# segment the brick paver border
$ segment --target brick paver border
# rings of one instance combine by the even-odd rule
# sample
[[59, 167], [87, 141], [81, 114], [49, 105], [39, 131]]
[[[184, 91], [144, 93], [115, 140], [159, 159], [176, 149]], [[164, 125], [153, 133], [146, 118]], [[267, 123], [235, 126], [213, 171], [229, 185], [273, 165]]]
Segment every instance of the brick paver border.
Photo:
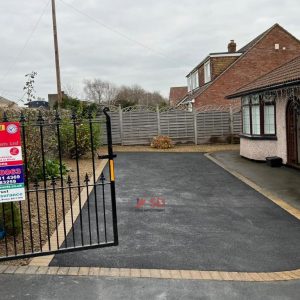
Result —
[[291, 271], [262, 273], [248, 272], [229, 272], [209, 271], [187, 270], [174, 270], [152, 269], [99, 268], [97, 267], [65, 267], [25, 266], [19, 266], [21, 267], [14, 266], [0, 265], [0, 274], [21, 274], [42, 275], [71, 276], [110, 277], [145, 278], [190, 280], [230, 281], [259, 282], [281, 281], [300, 280], [300, 269]]
[[[47, 267], [51, 261], [52, 256], [48, 257], [33, 258], [29, 266], [20, 266], [0, 265], [0, 274], [19, 274], [71, 276], [111, 277], [145, 278], [193, 280], [228, 281], [259, 282], [289, 281], [294, 280], [300, 280], [300, 269], [290, 271], [272, 272], [234, 272], [212, 271], [186, 270], [143, 269], [115, 268], [87, 267]], [[283, 200], [259, 186], [247, 178], [235, 171], [231, 170], [209, 154], [205, 154], [206, 157], [266, 197], [286, 211], [300, 220], [300, 211], [288, 204]]]

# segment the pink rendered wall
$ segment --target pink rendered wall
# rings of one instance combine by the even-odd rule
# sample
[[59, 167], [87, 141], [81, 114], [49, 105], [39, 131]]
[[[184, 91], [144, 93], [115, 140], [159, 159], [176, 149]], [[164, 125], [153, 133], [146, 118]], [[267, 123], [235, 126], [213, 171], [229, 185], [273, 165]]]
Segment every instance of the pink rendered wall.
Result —
[[276, 104], [276, 120], [277, 140], [253, 140], [241, 137], [240, 142], [240, 155], [254, 160], [265, 160], [266, 157], [271, 156], [277, 156], [282, 158], [284, 165], [287, 161], [287, 155], [286, 132], [286, 112], [287, 98], [278, 98]]

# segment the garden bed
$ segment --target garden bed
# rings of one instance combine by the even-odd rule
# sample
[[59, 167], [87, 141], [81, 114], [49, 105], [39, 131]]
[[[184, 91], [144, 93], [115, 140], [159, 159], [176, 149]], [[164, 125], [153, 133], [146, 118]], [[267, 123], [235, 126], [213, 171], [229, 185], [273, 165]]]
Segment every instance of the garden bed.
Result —
[[[28, 203], [27, 201], [20, 202], [22, 212], [24, 239], [24, 246], [22, 239], [22, 232], [15, 239], [11, 236], [7, 236], [7, 250], [10, 255], [14, 255], [14, 245], [16, 244], [17, 253], [22, 254], [25, 245], [26, 252], [31, 251], [31, 246], [33, 246], [34, 252], [38, 252], [43, 245], [48, 241], [48, 232], [46, 208], [45, 193], [43, 190], [36, 193], [31, 191], [30, 195], [30, 210], [32, 231], [33, 241], [33, 245], [31, 245]], [[66, 214], [82, 189], [74, 188], [71, 189], [71, 198], [70, 195], [69, 189], [65, 189], [64, 192], [58, 190], [54, 193], [51, 181], [47, 181], [47, 201], [48, 211], [49, 235], [50, 237], [63, 219], [63, 210]], [[79, 172], [80, 184], [85, 185], [84, 180], [87, 173], [90, 178], [93, 174], [92, 160], [87, 158], [79, 160]], [[64, 159], [64, 162], [70, 171], [68, 173], [72, 179], [74, 185], [77, 185], [77, 171], [76, 160], [68, 159]], [[9, 264], [16, 265], [27, 265], [31, 259], [23, 259], [21, 260], [10, 261]], [[0, 243], [0, 256], [6, 256], [5, 238]], [[65, 176], [63, 180], [63, 185], [68, 187], [67, 180], [67, 176]], [[44, 183], [39, 181], [39, 187], [40, 189], [44, 187]], [[96, 169], [100, 164], [100, 160], [96, 160]], [[58, 178], [56, 188], [60, 186], [61, 182]], [[30, 183], [30, 190], [34, 190], [34, 184]], [[39, 228], [38, 217], [40, 216], [41, 225]], [[64, 208], [62, 200], [64, 197]], [[40, 243], [40, 236], [42, 237], [41, 244]], [[55, 200], [56, 202], [56, 210], [55, 207]]]

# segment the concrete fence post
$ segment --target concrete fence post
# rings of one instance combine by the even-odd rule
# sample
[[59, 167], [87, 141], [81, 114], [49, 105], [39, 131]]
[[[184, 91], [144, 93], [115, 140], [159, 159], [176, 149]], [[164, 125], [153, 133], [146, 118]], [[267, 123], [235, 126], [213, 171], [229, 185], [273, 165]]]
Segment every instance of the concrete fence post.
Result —
[[160, 120], [160, 112], [158, 104], [156, 107], [157, 117], [157, 121], [158, 135], [161, 135], [161, 131]]
[[118, 109], [119, 111], [119, 127], [120, 133], [121, 145], [123, 145], [123, 117], [122, 108], [120, 104]]
[[232, 145], [234, 141], [234, 139], [233, 141], [234, 137], [234, 116], [233, 109], [230, 105], [229, 112], [230, 128], [230, 139]]
[[197, 122], [197, 111], [196, 113], [195, 109], [193, 109], [193, 113], [194, 125], [194, 142], [196, 146], [198, 143], [198, 137]]

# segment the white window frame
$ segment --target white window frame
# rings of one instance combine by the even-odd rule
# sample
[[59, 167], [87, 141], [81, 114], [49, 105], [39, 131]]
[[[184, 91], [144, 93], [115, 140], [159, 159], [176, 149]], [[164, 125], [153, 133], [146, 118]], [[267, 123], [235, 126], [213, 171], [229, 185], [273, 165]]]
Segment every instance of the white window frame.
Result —
[[257, 94], [254, 95], [242, 97], [242, 108], [243, 130], [243, 134], [250, 136], [267, 137], [276, 137], [276, 100], [273, 96], [268, 98], [265, 96], [260, 96]]
[[209, 59], [204, 65], [204, 83], [207, 83], [211, 81], [211, 64]]
[[189, 92], [194, 90], [198, 88], [199, 88], [199, 79], [198, 70], [195, 71], [188, 76], [188, 90]]

